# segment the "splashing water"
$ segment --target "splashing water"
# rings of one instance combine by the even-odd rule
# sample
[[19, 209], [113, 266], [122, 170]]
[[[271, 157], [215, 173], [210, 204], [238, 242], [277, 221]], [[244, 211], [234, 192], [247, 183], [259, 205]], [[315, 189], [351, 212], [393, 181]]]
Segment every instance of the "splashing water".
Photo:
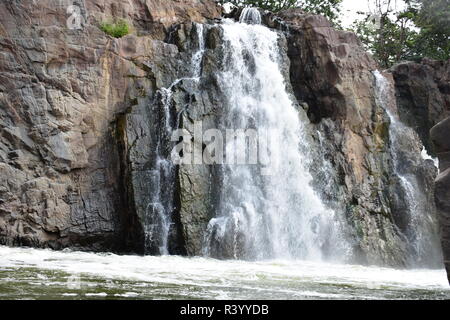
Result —
[[[403, 151], [402, 142], [409, 138], [415, 136], [414, 131], [402, 124], [398, 118], [390, 110], [388, 101], [390, 85], [386, 78], [378, 71], [373, 72], [376, 83], [376, 94], [377, 102], [386, 112], [390, 120], [390, 151], [394, 164], [395, 173], [399, 180], [404, 193], [407, 206], [407, 223], [406, 230], [403, 230], [413, 251], [410, 258], [413, 266], [441, 266], [442, 256], [441, 256], [436, 217], [429, 211], [428, 200], [426, 195], [421, 189], [417, 178], [412, 170], [405, 165], [400, 157]], [[423, 159], [423, 149], [421, 153], [416, 154], [417, 159]], [[406, 150], [406, 152], [411, 152], [411, 150]]]
[[172, 114], [173, 112], [172, 100], [174, 88], [183, 80], [191, 80], [195, 82], [199, 82], [201, 71], [201, 62], [205, 51], [204, 30], [203, 25], [199, 24], [194, 24], [198, 43], [198, 47], [191, 60], [192, 77], [187, 77], [178, 79], [172, 83], [169, 87], [159, 90], [160, 104], [162, 106], [160, 123], [164, 124], [160, 129], [158, 133], [158, 141], [156, 149], [156, 160], [154, 165], [154, 169], [150, 171], [150, 182], [152, 186], [151, 193], [151, 200], [147, 207], [144, 226], [145, 242], [145, 249], [146, 253], [167, 255], [169, 252], [169, 237], [174, 224], [172, 217], [175, 208], [174, 201], [174, 191], [176, 188], [176, 168], [170, 157], [170, 151], [167, 146], [172, 147], [170, 140], [173, 130], [179, 127], [179, 117], [174, 118]]
[[270, 299], [450, 299], [450, 289], [447, 282], [445, 270], [397, 270], [384, 268], [292, 261], [273, 261], [251, 262], [235, 260], [223, 261], [199, 257], [187, 258], [176, 256], [120, 256], [112, 254], [69, 251], [56, 251], [25, 248], [9, 248], [0, 246], [0, 282], [2, 286], [0, 293], [0, 300], [7, 299], [212, 299], [237, 299], [241, 300]]
[[424, 146], [421, 152], [422, 159], [426, 160], [430, 160], [433, 161], [434, 166], [439, 170], [439, 159], [431, 156], [429, 154], [425, 147]]
[[242, 23], [253, 24], [260, 25], [261, 23], [261, 16], [257, 8], [244, 8], [241, 14], [239, 22]]
[[[257, 165], [227, 165], [222, 168], [221, 194], [215, 217], [209, 222], [204, 250], [205, 255], [229, 258], [260, 259], [277, 258], [319, 260], [332, 257], [324, 254], [327, 248], [333, 252], [334, 259], [345, 259], [347, 247], [337, 213], [326, 207], [311, 186], [313, 178], [309, 172], [311, 158], [308, 153], [309, 146], [306, 128], [308, 118], [302, 116], [287, 89], [285, 80], [280, 67], [283, 57], [278, 43], [279, 34], [253, 22], [261, 20], [255, 16], [258, 11], [248, 9], [242, 13], [241, 20], [252, 24], [236, 23], [227, 20], [221, 27], [223, 32], [225, 69], [217, 76], [225, 97], [223, 127], [228, 129], [257, 129], [259, 133], [269, 133], [272, 142], [269, 151], [271, 162], [270, 175]], [[246, 150], [239, 149], [233, 141], [227, 141], [225, 150], [227, 155], [239, 155]]]

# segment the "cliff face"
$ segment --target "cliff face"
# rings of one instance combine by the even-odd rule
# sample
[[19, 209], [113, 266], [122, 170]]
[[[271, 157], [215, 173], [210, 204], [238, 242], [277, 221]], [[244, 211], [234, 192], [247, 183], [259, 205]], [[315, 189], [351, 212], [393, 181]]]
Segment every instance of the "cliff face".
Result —
[[[13, 245], [47, 246], [58, 248], [67, 246], [102, 250], [121, 249], [142, 251], [142, 225], [135, 223], [135, 206], [127, 196], [124, 165], [121, 159], [123, 145], [119, 143], [117, 119], [142, 96], [152, 95], [157, 88], [169, 84], [170, 61], [176, 58], [178, 51], [176, 46], [165, 43], [172, 25], [189, 21], [203, 22], [220, 16], [220, 11], [211, 1], [111, 1], [81, 1], [46, 0], [42, 1], [3, 1], [0, 5], [0, 136], [0, 242]], [[98, 28], [98, 23], [114, 18], [125, 18], [133, 24], [135, 33], [122, 39], [110, 38]], [[71, 30], [66, 26], [71, 15], [67, 10], [72, 3], [78, 4], [84, 20], [80, 30]], [[140, 132], [138, 125], [133, 130]], [[131, 167], [133, 172], [140, 168]]]
[[439, 213], [441, 228], [442, 245], [443, 251], [444, 261], [450, 284], [450, 163], [449, 159], [450, 151], [450, 145], [448, 137], [450, 130], [450, 118], [447, 118], [436, 125], [431, 131], [431, 138], [434, 144], [435, 150], [440, 162], [440, 171], [441, 171], [436, 180], [436, 186], [435, 197], [437, 208]]
[[449, 202], [450, 196], [449, 192], [450, 188], [450, 148], [448, 135], [450, 131], [450, 61], [437, 61], [425, 59], [420, 63], [410, 62], [397, 64], [390, 71], [395, 79], [396, 97], [401, 119], [415, 130], [418, 134], [429, 152], [438, 157], [440, 173], [436, 180], [435, 198], [441, 229], [442, 248], [446, 267], [450, 278], [450, 207]]
[[[78, 3], [86, 20], [80, 31], [67, 29], [67, 4], [62, 0], [44, 0], [35, 4], [10, 2], [0, 4], [0, 106], [0, 242], [11, 245], [25, 245], [157, 253], [163, 242], [154, 231], [162, 224], [163, 213], [171, 217], [172, 223], [166, 232], [168, 253], [196, 255], [201, 253], [208, 221], [213, 218], [220, 185], [218, 167], [203, 165], [184, 165], [172, 167], [165, 162], [171, 151], [169, 131], [180, 128], [194, 134], [196, 121], [202, 121], [202, 132], [216, 127], [222, 115], [221, 103], [225, 98], [215, 75], [220, 68], [224, 45], [220, 29], [213, 24], [222, 12], [212, 1], [114, 0], [86, 0]], [[377, 69], [376, 63], [362, 48], [354, 34], [334, 30], [324, 17], [303, 14], [300, 10], [288, 10], [277, 15], [264, 14], [263, 23], [279, 32], [283, 71], [287, 85], [300, 106], [299, 115], [307, 124], [313, 150], [310, 155], [317, 164], [312, 170], [315, 186], [327, 205], [343, 213], [351, 231], [348, 236], [355, 253], [348, 260], [406, 267], [414, 249], [410, 245], [405, 197], [393, 160], [391, 120], [377, 97], [377, 86], [373, 72]], [[418, 181], [429, 213], [434, 213], [433, 180], [436, 173], [432, 164], [420, 158], [421, 141], [412, 131], [406, 131], [399, 154], [403, 174], [413, 175]], [[397, 111], [393, 78], [385, 73], [390, 89], [384, 98], [391, 112], [413, 125], [405, 116], [408, 103], [402, 91], [416, 81], [406, 80], [400, 68], [393, 73], [397, 90]], [[98, 29], [98, 23], [114, 18], [127, 18], [133, 25], [134, 33], [119, 39], [111, 38]], [[201, 48], [204, 52], [197, 71], [193, 57]], [[331, 177], [320, 169], [328, 165], [333, 168]], [[198, 70], [203, 74], [199, 82], [194, 79]], [[435, 75], [440, 74], [440, 67], [432, 65]], [[426, 145], [427, 137], [420, 131], [420, 135]], [[439, 113], [434, 105], [429, 113]]]
[[430, 138], [430, 132], [431, 128], [444, 119], [450, 116], [450, 61], [437, 61], [425, 59], [420, 63], [408, 62], [399, 64], [390, 69], [395, 81], [396, 94], [398, 107], [401, 120], [409, 126], [415, 129], [429, 152], [435, 154], [434, 146]]

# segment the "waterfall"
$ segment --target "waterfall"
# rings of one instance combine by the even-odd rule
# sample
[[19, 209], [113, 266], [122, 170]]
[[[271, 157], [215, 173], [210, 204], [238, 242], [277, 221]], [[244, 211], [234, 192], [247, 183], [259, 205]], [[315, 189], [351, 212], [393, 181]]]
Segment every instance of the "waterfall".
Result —
[[[376, 86], [376, 94], [377, 102], [386, 112], [390, 120], [390, 128], [389, 132], [390, 140], [390, 152], [394, 165], [394, 173], [398, 177], [407, 209], [406, 225], [403, 231], [412, 250], [410, 259], [412, 266], [440, 266], [441, 260], [440, 244], [438, 234], [438, 223], [435, 216], [429, 210], [427, 195], [422, 189], [415, 174], [414, 168], [410, 168], [404, 159], [403, 154], [414, 152], [414, 150], [405, 150], [404, 142], [410, 139], [418, 138], [414, 131], [410, 128], [402, 124], [396, 115], [390, 110], [388, 101], [390, 85], [386, 78], [378, 71], [374, 71]], [[417, 151], [417, 155], [412, 155], [419, 161], [424, 160], [424, 149]]]
[[[240, 23], [229, 21], [220, 26], [223, 32], [223, 68], [217, 76], [224, 98], [222, 127], [228, 129], [257, 130], [260, 135], [268, 134], [265, 140], [272, 141], [268, 153], [271, 160], [270, 170], [266, 170], [260, 165], [245, 164], [233, 165], [228, 164], [221, 167], [221, 190], [215, 215], [208, 224], [204, 247], [204, 255], [231, 258], [258, 259], [274, 258], [319, 260], [332, 257], [325, 254], [327, 249], [332, 252], [334, 258], [344, 260], [348, 247], [340, 227], [338, 214], [325, 206], [312, 186], [313, 178], [310, 173], [310, 168], [313, 164], [308, 151], [312, 146], [308, 143], [307, 118], [301, 116], [298, 105], [288, 90], [288, 83], [283, 74], [281, 64], [284, 57], [278, 41], [281, 35], [259, 24], [261, 20], [259, 13], [256, 9], [247, 9], [242, 12]], [[234, 141], [227, 141], [225, 147], [227, 157], [241, 154], [244, 150], [238, 147]]]
[[162, 110], [158, 110], [160, 117], [159, 126], [157, 129], [157, 143], [155, 153], [154, 162], [150, 171], [150, 182], [151, 187], [150, 201], [147, 206], [144, 225], [145, 245], [145, 252], [152, 254], [160, 254], [164, 255], [169, 254], [168, 245], [170, 232], [172, 225], [172, 213], [174, 205], [174, 198], [173, 194], [176, 171], [171, 161], [169, 160], [166, 148], [167, 142], [173, 128], [171, 110], [172, 88], [177, 84], [175, 83], [168, 88], [161, 89], [159, 93], [160, 101], [157, 107], [162, 106]]
[[176, 165], [171, 161], [170, 153], [173, 143], [169, 141], [173, 131], [179, 127], [179, 115], [174, 116], [174, 112], [172, 104], [173, 91], [179, 83], [185, 80], [190, 80], [198, 83], [201, 72], [201, 63], [205, 50], [204, 29], [202, 24], [194, 24], [198, 45], [191, 59], [191, 77], [186, 77], [175, 80], [169, 87], [160, 89], [158, 96], [160, 100], [158, 104], [160, 117], [160, 127], [157, 133], [157, 144], [155, 152], [155, 162], [150, 173], [150, 184], [152, 185], [150, 197], [151, 201], [148, 203], [146, 213], [144, 226], [145, 244], [145, 253], [160, 254], [164, 255], [169, 254], [169, 241], [174, 224], [173, 221], [173, 216], [175, 208], [174, 199], [174, 193], [176, 189]]
[[240, 19], [240, 23], [254, 24], [259, 25], [261, 24], [261, 16], [257, 8], [253, 8], [251, 7], [249, 8], [244, 8], [241, 14]]

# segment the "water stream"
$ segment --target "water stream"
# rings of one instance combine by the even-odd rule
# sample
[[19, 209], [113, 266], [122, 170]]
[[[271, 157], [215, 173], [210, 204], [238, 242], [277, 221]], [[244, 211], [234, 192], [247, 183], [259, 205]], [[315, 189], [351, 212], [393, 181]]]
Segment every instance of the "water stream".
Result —
[[[218, 75], [220, 87], [226, 100], [222, 103], [225, 110], [222, 122], [223, 128], [238, 130], [257, 130], [258, 136], [269, 136], [272, 143], [268, 144], [269, 169], [247, 162], [243, 164], [227, 164], [222, 169], [221, 193], [216, 215], [208, 225], [205, 247], [205, 255], [231, 258], [260, 259], [276, 258], [316, 260], [331, 258], [325, 251], [332, 252], [335, 260], [344, 260], [348, 249], [339, 220], [338, 213], [326, 207], [312, 186], [313, 178], [310, 173], [311, 159], [306, 127], [308, 120], [299, 113], [299, 107], [289, 93], [288, 85], [281, 66], [285, 57], [279, 46], [280, 34], [260, 24], [261, 19], [256, 9], [243, 10], [241, 22], [227, 21], [221, 25], [223, 37], [224, 68]], [[225, 150], [227, 157], [237, 158], [249, 150], [232, 140], [226, 142]]]
[[177, 79], [169, 87], [160, 89], [158, 97], [161, 102], [156, 106], [160, 107], [159, 114], [161, 115], [159, 120], [160, 128], [157, 134], [157, 144], [155, 152], [155, 162], [151, 171], [150, 183], [152, 187], [150, 196], [151, 200], [148, 204], [145, 219], [145, 228], [144, 232], [145, 238], [145, 252], [148, 254], [159, 254], [164, 255], [169, 254], [169, 240], [174, 224], [172, 216], [175, 209], [174, 200], [174, 191], [176, 188], [176, 167], [171, 158], [171, 149], [173, 146], [171, 139], [172, 132], [179, 127], [179, 117], [173, 109], [172, 101], [174, 89], [183, 81], [191, 81], [198, 83], [201, 71], [201, 63], [205, 49], [204, 34], [204, 26], [201, 24], [194, 24], [197, 46], [191, 59], [191, 76]]

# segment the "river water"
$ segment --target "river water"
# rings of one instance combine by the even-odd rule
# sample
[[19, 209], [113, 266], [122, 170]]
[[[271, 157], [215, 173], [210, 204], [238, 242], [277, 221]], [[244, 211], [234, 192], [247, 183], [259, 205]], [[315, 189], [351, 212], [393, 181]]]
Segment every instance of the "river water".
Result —
[[0, 246], [0, 299], [284, 299], [450, 299], [450, 291], [444, 270], [399, 270], [384, 268], [284, 260], [254, 262], [238, 260], [219, 260], [198, 257], [190, 258], [175, 256], [123, 256], [107, 253], [91, 253], [71, 251], [58, 251], [24, 248], [12, 248]]

